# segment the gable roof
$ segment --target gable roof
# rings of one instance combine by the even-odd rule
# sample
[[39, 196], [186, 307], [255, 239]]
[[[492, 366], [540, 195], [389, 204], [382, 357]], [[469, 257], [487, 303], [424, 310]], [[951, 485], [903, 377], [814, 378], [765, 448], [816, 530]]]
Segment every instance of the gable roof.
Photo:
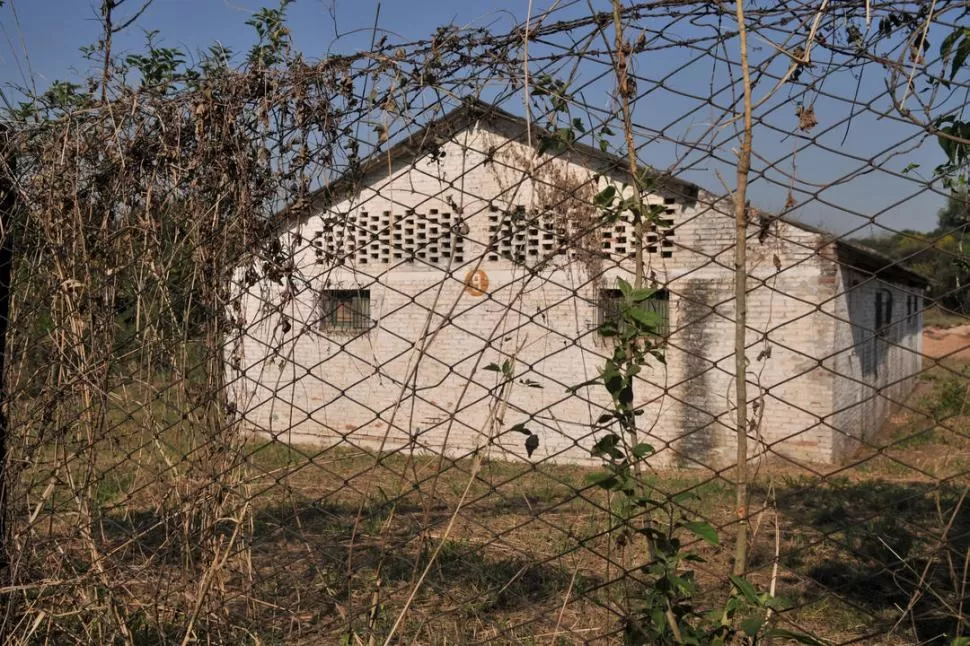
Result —
[[[465, 98], [459, 106], [384, 150], [377, 150], [352, 169], [333, 181], [314, 191], [308, 196], [309, 204], [298, 213], [291, 204], [274, 215], [274, 229], [278, 230], [310, 211], [325, 207], [354, 192], [374, 173], [387, 171], [389, 164], [411, 164], [437, 147], [438, 143], [480, 122], [511, 127], [516, 134], [514, 140], [524, 140], [531, 134], [531, 145], [538, 146], [544, 138], [554, 136], [550, 131], [498, 107], [475, 98]], [[618, 156], [580, 142], [572, 142], [568, 151], [589, 160], [601, 172], [629, 178], [629, 161]], [[700, 189], [696, 184], [641, 165], [642, 170], [653, 176], [659, 190], [667, 190], [689, 200], [696, 199]]]
[[[543, 139], [555, 136], [550, 131], [496, 106], [469, 96], [457, 107], [384, 150], [376, 150], [353, 169], [311, 193], [303, 209], [287, 206], [274, 216], [271, 229], [276, 232], [298, 220], [355, 192], [373, 173], [386, 172], [390, 165], [412, 164], [422, 156], [438, 147], [439, 143], [481, 122], [511, 127], [516, 136], [512, 139], [524, 141], [531, 135], [531, 146], [538, 147]], [[840, 260], [851, 267], [886, 280], [895, 280], [922, 287], [929, 285], [928, 279], [891, 258], [868, 248], [838, 237], [829, 232], [780, 215], [772, 218], [797, 228], [819, 235], [825, 244], [835, 244]], [[590, 161], [597, 171], [631, 180], [628, 160], [585, 143], [571, 142], [568, 151]], [[698, 185], [665, 172], [641, 165], [639, 170], [655, 179], [657, 190], [670, 192], [689, 201], [696, 200], [702, 190]]]
[[802, 230], [818, 235], [823, 245], [835, 245], [836, 259], [840, 265], [871, 275], [882, 280], [899, 282], [918, 287], [925, 288], [930, 284], [929, 278], [911, 269], [892, 257], [823, 229], [803, 223], [785, 216], [772, 216], [765, 214], [770, 218]]

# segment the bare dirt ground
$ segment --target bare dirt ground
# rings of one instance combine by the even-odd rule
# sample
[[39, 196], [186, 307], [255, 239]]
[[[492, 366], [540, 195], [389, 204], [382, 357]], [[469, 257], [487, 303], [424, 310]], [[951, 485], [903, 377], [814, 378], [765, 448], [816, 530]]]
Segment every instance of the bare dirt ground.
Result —
[[923, 354], [933, 358], [939, 358], [943, 357], [963, 359], [970, 359], [970, 324], [947, 328], [926, 327], [923, 334]]

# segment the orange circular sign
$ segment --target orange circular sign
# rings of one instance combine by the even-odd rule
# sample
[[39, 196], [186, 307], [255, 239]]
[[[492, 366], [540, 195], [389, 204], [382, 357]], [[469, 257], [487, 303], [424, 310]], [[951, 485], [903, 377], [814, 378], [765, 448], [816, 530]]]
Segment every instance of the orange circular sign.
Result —
[[487, 274], [481, 270], [474, 270], [468, 272], [465, 278], [465, 292], [472, 296], [479, 297], [485, 294], [489, 285], [489, 280]]

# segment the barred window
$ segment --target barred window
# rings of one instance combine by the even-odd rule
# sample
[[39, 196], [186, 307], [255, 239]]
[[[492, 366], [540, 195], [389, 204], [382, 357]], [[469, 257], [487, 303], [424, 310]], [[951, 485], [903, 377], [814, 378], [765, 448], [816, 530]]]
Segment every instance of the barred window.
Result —
[[912, 294], [907, 296], [907, 315], [911, 317], [915, 317], [919, 312], [921, 307], [920, 300], [920, 295]]
[[[617, 289], [601, 289], [599, 294], [598, 315], [598, 326], [610, 322], [617, 323], [620, 318], [624, 301], [622, 292]], [[665, 290], [658, 290], [648, 299], [640, 303], [640, 307], [648, 311], [656, 312], [659, 316], [660, 321], [657, 327], [656, 333], [658, 337], [666, 337], [669, 333], [669, 293]]]
[[908, 296], [907, 297], [907, 311], [909, 326], [913, 331], [918, 331], [919, 327], [919, 315], [922, 308], [921, 296], [917, 294], [913, 294]]
[[371, 328], [370, 309], [370, 295], [369, 290], [324, 290], [320, 297], [321, 308], [320, 329], [339, 330], [365, 330]]
[[892, 322], [893, 308], [893, 297], [891, 292], [886, 289], [878, 289], [875, 295], [875, 327], [877, 333], [883, 332], [889, 327]]

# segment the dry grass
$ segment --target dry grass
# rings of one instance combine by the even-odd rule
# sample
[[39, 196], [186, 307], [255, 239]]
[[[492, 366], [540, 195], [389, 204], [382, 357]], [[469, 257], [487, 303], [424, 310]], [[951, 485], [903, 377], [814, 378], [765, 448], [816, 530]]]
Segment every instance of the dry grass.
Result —
[[945, 329], [965, 325], [970, 323], [970, 319], [965, 315], [954, 312], [938, 306], [934, 306], [927, 309], [923, 314], [924, 320], [924, 325], [927, 327]]
[[[495, 641], [511, 643], [570, 643], [616, 639], [623, 592], [620, 548], [611, 537], [607, 494], [585, 483], [591, 469], [560, 465], [485, 462], [474, 478], [449, 537], [442, 536], [470, 478], [471, 459], [453, 461], [427, 455], [376, 455], [345, 444], [325, 448], [245, 441], [234, 448], [245, 477], [226, 496], [247, 496], [248, 518], [220, 582], [220, 606], [206, 607], [198, 635], [254, 643], [363, 643], [385, 636], [433, 551], [442, 545], [398, 635], [403, 641], [427, 644]], [[783, 620], [835, 641], [883, 635], [872, 643], [902, 643], [951, 630], [959, 592], [961, 565], [970, 537], [970, 517], [962, 509], [949, 521], [961, 493], [959, 481], [940, 482], [966, 465], [967, 438], [938, 426], [923, 433], [914, 413], [899, 415], [880, 442], [887, 445], [842, 474], [820, 478], [791, 467], [765, 467], [754, 482], [755, 511], [776, 500], [779, 526], [777, 595], [787, 600]], [[140, 395], [129, 388], [126, 404], [113, 409], [120, 440], [99, 454], [95, 490], [98, 548], [128, 623], [142, 635], [140, 643], [164, 643], [182, 638], [183, 608], [191, 605], [193, 585], [212, 561], [200, 531], [216, 532], [215, 545], [227, 545], [235, 526], [226, 518], [211, 526], [191, 522], [191, 502], [212, 492], [192, 469], [198, 444], [172, 417], [166, 402], [136, 405]], [[733, 489], [726, 480], [698, 470], [651, 472], [650, 483], [658, 496], [678, 500], [683, 509], [720, 527], [725, 548], [691, 544], [708, 562], [698, 565], [699, 603], [712, 608], [725, 599], [730, 561]], [[55, 487], [32, 525], [35, 542], [55, 541], [66, 560], [86, 561], [67, 488]], [[774, 518], [770, 505], [753, 519], [752, 580], [768, 590], [775, 555]], [[916, 399], [927, 410], [940, 406], [941, 387], [929, 379]], [[911, 617], [891, 634], [928, 564], [930, 569]], [[25, 595], [37, 608], [59, 597], [59, 583], [51, 580], [44, 591]], [[52, 473], [65, 473], [49, 464], [46, 473], [36, 466], [34, 496], [40, 497]], [[75, 625], [60, 617], [52, 635], [63, 639], [84, 623], [82, 608]], [[957, 418], [954, 429], [969, 428], [963, 418]], [[60, 583], [69, 594], [73, 583]]]
[[[532, 107], [569, 105], [549, 123], [607, 151], [621, 138], [649, 158], [658, 143], [691, 152], [668, 169], [672, 174], [726, 157], [734, 143], [719, 137], [715, 149], [681, 140], [679, 122], [696, 112], [673, 76], [697, 75], [682, 64], [658, 82], [645, 58], [636, 95], [675, 98], [676, 121], [648, 109], [649, 124], [618, 123], [603, 112], [619, 62], [628, 55], [670, 62], [676, 47], [701, 64], [722, 59], [733, 34], [709, 2], [648, 3], [616, 12], [636, 43], [601, 49], [602, 16], [566, 13], [537, 18], [535, 30], [441, 29], [426, 40], [404, 43], [389, 31], [367, 51], [313, 61], [294, 48], [281, 11], [253, 14], [260, 41], [238, 65], [215, 56], [198, 65], [168, 47], [112, 56], [112, 12], [121, 2], [102, 2], [103, 34], [87, 63], [103, 60], [103, 69], [79, 85], [57, 85], [14, 112], [0, 174], [20, 202], [2, 234], [16, 237], [4, 403], [11, 428], [7, 472], [11, 524], [2, 633], [10, 643], [242, 643], [375, 644], [386, 640], [402, 613], [401, 643], [564, 643], [617, 641], [622, 614], [634, 604], [644, 555], [617, 542], [608, 494], [586, 485], [589, 468], [366, 453], [347, 443], [323, 449], [246, 441], [228, 415], [225, 363], [243, 359], [228, 339], [259, 324], [270, 327], [278, 358], [299, 331], [286, 313], [295, 305], [294, 259], [305, 241], [281, 242], [269, 214], [303, 217], [316, 211], [313, 189], [367, 168], [366, 158], [415, 133], [431, 114], [473, 94], [516, 105], [526, 76], [551, 82]], [[965, 380], [941, 370], [928, 373], [923, 394], [847, 469], [825, 470], [769, 464], [753, 478], [751, 580], [785, 599], [778, 620], [837, 641], [904, 643], [940, 641], [962, 628], [970, 526], [963, 497], [969, 460]], [[652, 472], [652, 496], [719, 527], [723, 548], [684, 538], [707, 562], [697, 564], [700, 608], [714, 608], [725, 599], [737, 510], [728, 474], [700, 470]], [[746, 23], [785, 44], [804, 25], [813, 24], [801, 63], [780, 46], [764, 50], [789, 70], [778, 87], [806, 72], [785, 102], [812, 99], [817, 78], [884, 63], [845, 49], [842, 34], [818, 32], [825, 9], [803, 1], [783, 10], [750, 8]], [[573, 177], [549, 176], [536, 201], [583, 221], [598, 213]], [[234, 273], [260, 293], [259, 321], [252, 320], [226, 284]], [[786, 212], [827, 189], [793, 179]], [[868, 2], [840, 8], [839, 26], [872, 18]], [[773, 159], [770, 146], [758, 154], [761, 168], [797, 167], [795, 156]], [[711, 35], [681, 43], [662, 36], [691, 24]], [[908, 83], [939, 79], [931, 65], [914, 65]], [[698, 137], [697, 143], [735, 121], [727, 112]], [[964, 320], [929, 311], [926, 323], [948, 327]], [[874, 18], [897, 23], [900, 8], [889, 2]], [[849, 115], [886, 117], [872, 102]], [[607, 261], [579, 254], [593, 276]], [[768, 103], [752, 117], [759, 123], [778, 108]], [[437, 160], [439, 132], [431, 132], [429, 154]], [[702, 93], [694, 106], [706, 110], [716, 102]], [[588, 237], [578, 245], [589, 252], [603, 244]], [[834, 56], [807, 57], [812, 45]]]

